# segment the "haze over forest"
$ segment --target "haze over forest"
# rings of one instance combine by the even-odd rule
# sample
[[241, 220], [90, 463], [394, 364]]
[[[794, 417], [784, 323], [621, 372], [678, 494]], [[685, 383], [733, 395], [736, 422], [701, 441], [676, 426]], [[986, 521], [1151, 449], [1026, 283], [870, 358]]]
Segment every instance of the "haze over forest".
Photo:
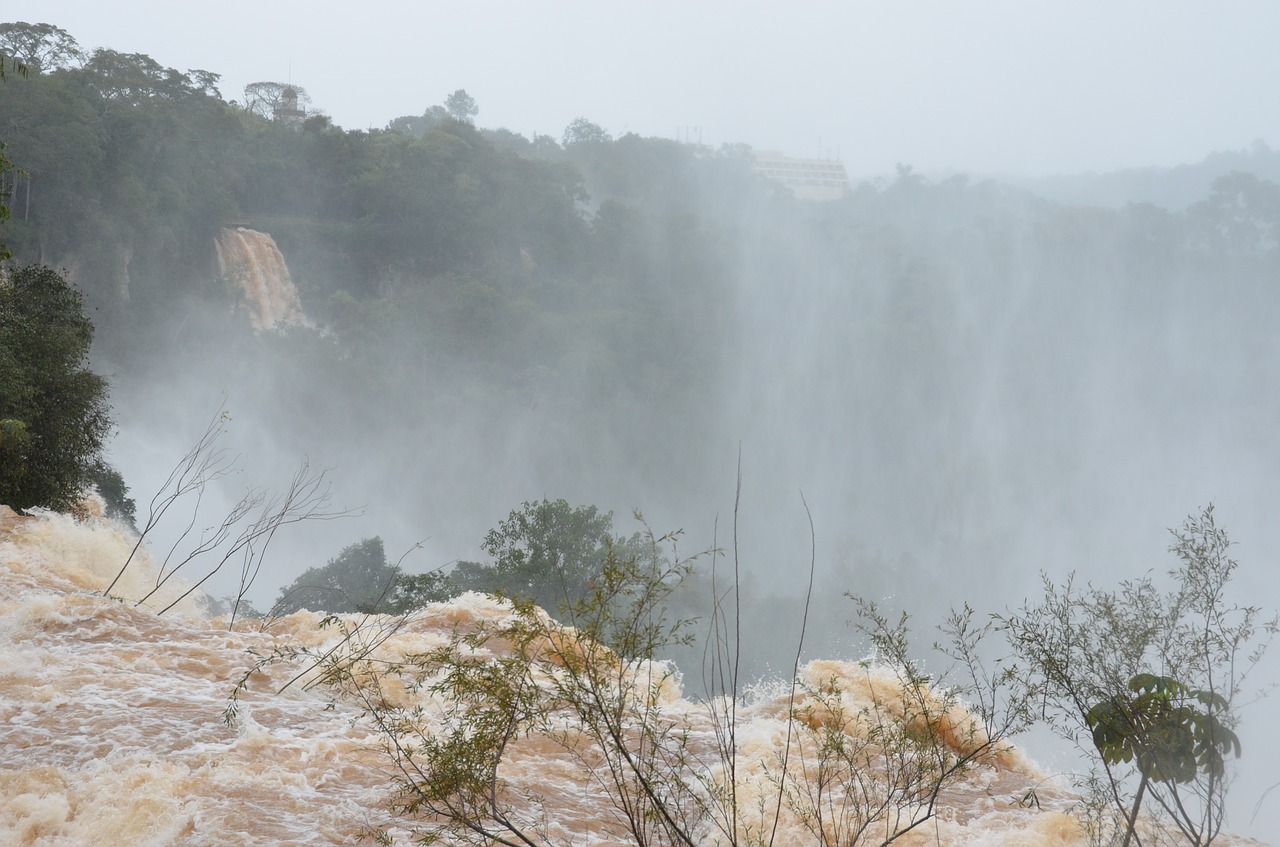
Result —
[[[707, 144], [626, 131], [585, 114], [541, 135], [490, 125], [485, 98], [473, 91], [475, 111], [424, 84], [422, 109], [351, 129], [324, 114], [325, 91], [295, 74], [303, 99], [297, 121], [219, 81], [224, 69], [182, 70], [126, 50], [81, 54], [70, 44], [0, 86], [0, 141], [20, 169], [3, 237], [18, 261], [60, 267], [85, 295], [97, 330], [93, 367], [110, 377], [118, 432], [108, 454], [141, 506], [223, 405], [244, 471], [213, 496], [230, 504], [250, 482], [280, 487], [302, 459], [329, 471], [337, 501], [361, 514], [280, 537], [249, 598], [266, 610], [284, 585], [362, 539], [381, 536], [392, 561], [421, 541], [402, 566], [417, 573], [479, 558], [484, 534], [521, 503], [547, 497], [612, 510], [617, 531], [632, 533], [635, 508], [657, 533], [683, 528], [686, 553], [736, 540], [753, 614], [774, 624], [749, 633], [754, 673], [785, 669], [798, 624], [813, 527], [818, 585], [809, 654], [853, 652], [846, 590], [917, 614], [922, 630], [964, 600], [994, 610], [1037, 592], [1041, 573], [1108, 579], [1166, 569], [1167, 528], [1211, 501], [1239, 544], [1243, 595], [1274, 600], [1280, 490], [1280, 335], [1280, 153], [1253, 136], [1175, 166], [1006, 178], [898, 166], [881, 174], [854, 174], [837, 200], [809, 201], [760, 173], [752, 137]], [[235, 281], [220, 274], [215, 243], [226, 226], [269, 233], [287, 262], [306, 325], [256, 329]], [[1274, 777], [1280, 737], [1262, 730], [1269, 703], [1250, 714], [1234, 830], [1273, 837], [1280, 817], [1249, 814]]]

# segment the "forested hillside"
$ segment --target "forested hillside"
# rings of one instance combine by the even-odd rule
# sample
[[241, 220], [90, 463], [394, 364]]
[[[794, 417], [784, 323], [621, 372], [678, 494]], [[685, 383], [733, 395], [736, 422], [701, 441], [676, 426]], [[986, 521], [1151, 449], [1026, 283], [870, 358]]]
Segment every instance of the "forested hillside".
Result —
[[[483, 128], [483, 103], [433, 105], [374, 130], [344, 130], [317, 112], [298, 122], [279, 120], [207, 71], [167, 69], [144, 55], [81, 51], [69, 34], [50, 28], [27, 34], [29, 76], [0, 84], [0, 138], [21, 175], [7, 177], [14, 215], [2, 232], [18, 262], [61, 266], [85, 295], [98, 330], [94, 362], [113, 379], [120, 468], [142, 494], [163, 457], [146, 451], [188, 437], [225, 395], [245, 449], [264, 470], [306, 455], [331, 468], [350, 502], [369, 504], [365, 526], [317, 535], [311, 548], [264, 579], [260, 599], [362, 536], [386, 535], [391, 549], [431, 535], [430, 566], [473, 555], [482, 534], [516, 503], [549, 495], [625, 513], [639, 506], [664, 529], [688, 523], [704, 533], [730, 509], [740, 449], [759, 590], [789, 592], [784, 574], [807, 554], [798, 490], [814, 505], [832, 597], [849, 588], [890, 594], [901, 580], [935, 579], [973, 561], [1025, 583], [1046, 540], [1067, 559], [1099, 552], [1073, 529], [1085, 520], [1161, 527], [1210, 493], [1269, 487], [1245, 458], [1280, 459], [1268, 434], [1280, 377], [1271, 322], [1280, 270], [1280, 187], [1249, 172], [1219, 174], [1208, 193], [1179, 211], [1141, 203], [1108, 208], [1064, 205], [990, 180], [924, 178], [904, 164], [890, 179], [858, 180], [838, 202], [807, 203], [753, 173], [747, 145], [711, 149], [608, 131], [582, 118], [557, 139]], [[228, 224], [269, 232], [283, 251], [314, 329], [254, 333], [215, 261], [214, 238]], [[1175, 482], [1169, 456], [1183, 463]]]

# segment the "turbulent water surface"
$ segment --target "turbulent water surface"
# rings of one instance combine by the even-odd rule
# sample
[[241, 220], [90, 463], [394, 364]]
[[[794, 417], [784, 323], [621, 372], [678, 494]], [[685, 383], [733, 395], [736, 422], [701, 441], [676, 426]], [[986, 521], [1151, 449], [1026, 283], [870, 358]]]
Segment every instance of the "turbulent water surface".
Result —
[[[110, 597], [100, 596], [129, 554], [132, 538], [102, 518], [77, 521], [50, 513], [22, 519], [3, 509], [0, 519], [0, 845], [136, 845], [365, 844], [372, 829], [384, 829], [403, 842], [421, 823], [392, 815], [392, 769], [375, 733], [353, 705], [320, 688], [285, 684], [300, 668], [276, 663], [252, 683], [232, 726], [222, 720], [230, 692], [254, 658], [283, 645], [323, 647], [337, 637], [314, 613], [300, 612], [264, 628], [256, 621], [228, 630], [226, 618], [209, 619], [190, 597], [162, 616], [155, 613], [185, 590], [167, 584], [143, 606], [133, 602], [154, 588], [158, 573], [149, 558], [133, 563]], [[1070, 796], [1016, 750], [1007, 750], [948, 792], [937, 818], [898, 843], [911, 845], [1083, 845]], [[532, 741], [520, 745], [504, 774], [515, 793], [534, 788], [555, 797], [552, 830], [564, 844], [615, 843], [609, 799], [555, 746]], [[405, 625], [383, 647], [402, 654], [444, 644], [453, 628], [509, 615], [509, 608], [490, 598], [471, 595], [433, 607]], [[742, 709], [737, 741], [743, 762], [769, 761], [775, 754], [785, 726], [786, 699], [763, 697]], [[877, 696], [875, 678], [855, 662], [820, 661], [805, 667], [808, 678], [829, 680], [851, 698]], [[705, 708], [672, 685], [665, 691], [662, 709], [688, 724], [695, 738], [710, 731]], [[776, 844], [813, 843], [794, 821], [783, 820]], [[743, 796], [769, 789], [748, 775]], [[1034, 787], [1039, 803], [1021, 802]]]

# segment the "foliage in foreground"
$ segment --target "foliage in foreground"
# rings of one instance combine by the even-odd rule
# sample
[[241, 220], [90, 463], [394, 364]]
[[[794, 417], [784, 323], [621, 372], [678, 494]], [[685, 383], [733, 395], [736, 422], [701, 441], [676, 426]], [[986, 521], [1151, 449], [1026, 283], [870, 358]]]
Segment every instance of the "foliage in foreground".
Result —
[[[130, 553], [102, 594], [108, 597], [138, 557], [148, 537], [170, 516], [185, 514], [186, 524], [159, 563], [152, 585], [134, 600], [136, 606], [164, 596], [163, 589], [181, 572], [189, 573], [204, 564], [204, 572], [186, 584], [173, 583], [179, 591], [177, 598], [167, 598], [157, 614], [165, 614], [234, 561], [240, 566], [238, 592], [222, 601], [206, 598], [204, 604], [211, 613], [229, 613], [229, 627], [234, 627], [238, 615], [257, 616], [247, 598], [273, 540], [282, 528], [302, 522], [331, 520], [351, 515], [351, 510], [330, 510], [331, 492], [324, 470], [314, 472], [304, 459], [286, 486], [277, 494], [259, 486], [250, 488], [224, 512], [211, 518], [203, 506], [207, 489], [236, 471], [238, 460], [219, 444], [231, 415], [220, 405], [202, 436], [176, 464], [149, 502], [146, 515]], [[130, 520], [134, 503], [128, 501]]]
[[[1022, 715], [993, 709], [961, 711], [958, 692], [935, 686], [908, 654], [905, 620], [891, 623], [867, 605], [862, 623], [877, 643], [883, 663], [858, 665], [849, 678], [806, 672], [756, 704], [782, 718], [786, 742], [762, 759], [747, 754], [739, 734], [740, 712], [748, 706], [731, 672], [725, 693], [695, 704], [681, 699], [677, 669], [655, 658], [663, 648], [688, 640], [689, 623], [668, 617], [669, 600], [695, 561], [677, 556], [674, 536], [649, 536], [643, 545], [606, 544], [602, 566], [582, 597], [565, 607], [566, 626], [526, 600], [516, 600], [505, 616], [457, 626], [443, 645], [418, 653], [395, 647], [396, 636], [416, 627], [415, 617], [326, 618], [338, 640], [317, 651], [283, 648], [261, 658], [239, 684], [226, 714], [234, 720], [240, 698], [259, 669], [278, 660], [303, 661], [309, 667], [294, 678], [329, 687], [335, 697], [355, 702], [375, 728], [397, 776], [397, 810], [417, 822], [416, 836], [426, 842], [543, 845], [575, 844], [580, 835], [564, 825], [581, 806], [581, 779], [602, 813], [589, 824], [596, 835], [635, 845], [773, 844], [781, 832], [807, 832], [821, 845], [888, 844], [934, 818], [943, 789], [995, 759]], [[953, 629], [955, 654], [965, 656], [977, 641], [967, 619]], [[533, 786], [515, 776], [532, 757], [548, 775]], [[727, 640], [713, 638], [720, 668], [737, 663]], [[552, 773], [573, 774], [560, 785]]]
[[[1226, 590], [1237, 565], [1209, 507], [1173, 532], [1177, 564], [1165, 588], [1149, 577], [1123, 582], [1117, 591], [1045, 581], [1044, 599], [978, 624], [969, 607], [952, 614], [935, 649], [950, 662], [942, 675], [927, 675], [915, 655], [905, 615], [891, 620], [874, 604], [856, 598], [858, 626], [873, 644], [877, 659], [829, 672], [819, 662], [796, 671], [789, 685], [750, 700], [738, 686], [732, 626], [724, 619], [725, 595], [717, 601], [707, 659], [724, 692], [695, 703], [682, 698], [676, 667], [656, 659], [662, 649], [687, 640], [689, 623], [668, 618], [669, 599], [694, 566], [676, 555], [672, 534], [637, 547], [608, 544], [601, 572], [559, 623], [526, 599], [508, 605], [506, 614], [455, 626], [442, 645], [418, 651], [395, 646], [396, 636], [419, 625], [415, 616], [328, 617], [338, 639], [319, 650], [283, 648], [260, 658], [238, 685], [226, 712], [231, 721], [254, 674], [275, 661], [304, 662], [296, 677], [357, 705], [374, 727], [397, 777], [396, 805], [421, 841], [534, 847], [577, 843], [571, 820], [581, 807], [584, 776], [593, 799], [592, 833], [634, 845], [770, 845], [802, 833], [819, 845], [888, 845], [934, 819], [946, 788], [1001, 760], [1009, 737], [1041, 720], [1095, 758], [1096, 769], [1079, 781], [1084, 793], [1075, 811], [1092, 843], [1103, 845], [1211, 845], [1222, 831], [1231, 757], [1240, 755], [1238, 704], [1247, 675], [1260, 659], [1280, 621], [1229, 601]], [[743, 713], [764, 709], [781, 718], [786, 731], [767, 755], [748, 754], [739, 733]], [[992, 665], [987, 658], [1000, 635], [1007, 639], [1005, 658]], [[532, 760], [543, 775], [535, 783], [520, 775]]]
[[1165, 588], [1150, 576], [1122, 582], [1117, 591], [1076, 584], [1073, 578], [1058, 586], [1045, 577], [1043, 600], [998, 618], [1015, 659], [1026, 669], [1015, 695], [1040, 706], [1050, 727], [1092, 757], [1095, 768], [1081, 783], [1089, 798], [1085, 814], [1095, 844], [1211, 844], [1221, 832], [1230, 780], [1227, 759], [1240, 754], [1239, 707], [1245, 681], [1280, 626], [1280, 618], [1266, 618], [1259, 607], [1238, 605], [1229, 599], [1227, 589], [1239, 564], [1228, 555], [1231, 542], [1209, 506], [1174, 530], [1171, 551], [1178, 559]]
[[10, 270], [0, 282], [0, 502], [20, 510], [36, 506], [65, 511], [74, 508], [87, 486], [109, 474], [102, 460], [103, 445], [112, 428], [106, 379], [88, 369], [87, 358], [95, 327], [85, 314], [81, 296], [52, 268], [30, 265]]

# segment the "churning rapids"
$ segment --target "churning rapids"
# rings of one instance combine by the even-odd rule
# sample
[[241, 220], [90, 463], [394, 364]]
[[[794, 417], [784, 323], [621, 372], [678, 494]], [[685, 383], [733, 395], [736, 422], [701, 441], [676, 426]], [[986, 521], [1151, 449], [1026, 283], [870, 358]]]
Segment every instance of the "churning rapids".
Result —
[[[228, 631], [226, 618], [208, 619], [190, 597], [163, 616], [155, 614], [181, 592], [167, 585], [143, 607], [129, 601], [154, 587], [157, 572], [149, 559], [132, 565], [109, 599], [100, 595], [128, 555], [135, 538], [106, 519], [44, 514], [22, 519], [0, 506], [0, 845], [321, 845], [366, 843], [372, 828], [385, 829], [403, 844], [414, 824], [391, 813], [392, 767], [356, 706], [315, 687], [282, 687], [302, 666], [273, 664], [251, 685], [234, 725], [223, 724], [223, 713], [235, 683], [258, 655], [284, 645], [322, 647], [337, 638], [316, 613], [299, 612], [267, 627], [252, 621]], [[1016, 750], [1008, 750], [950, 790], [936, 819], [898, 842], [907, 845], [1083, 845], [1070, 796]], [[566, 844], [605, 844], [613, 809], [585, 775], [551, 749], [523, 745], [502, 774], [515, 793], [553, 788], [567, 802], [555, 824]], [[508, 615], [509, 609], [492, 598], [469, 594], [451, 603], [430, 606], [401, 628], [382, 648], [408, 654], [444, 644], [452, 630]], [[740, 709], [739, 754], [743, 761], [765, 761], [773, 756], [785, 728], [786, 699], [762, 697]], [[821, 661], [806, 667], [805, 673], [834, 679], [849, 698], [872, 696], [867, 672], [856, 662]], [[672, 685], [660, 707], [699, 733], [710, 733], [706, 709]], [[784, 819], [776, 845], [812, 844], [812, 837]], [[1034, 787], [1039, 805], [1019, 801]]]

